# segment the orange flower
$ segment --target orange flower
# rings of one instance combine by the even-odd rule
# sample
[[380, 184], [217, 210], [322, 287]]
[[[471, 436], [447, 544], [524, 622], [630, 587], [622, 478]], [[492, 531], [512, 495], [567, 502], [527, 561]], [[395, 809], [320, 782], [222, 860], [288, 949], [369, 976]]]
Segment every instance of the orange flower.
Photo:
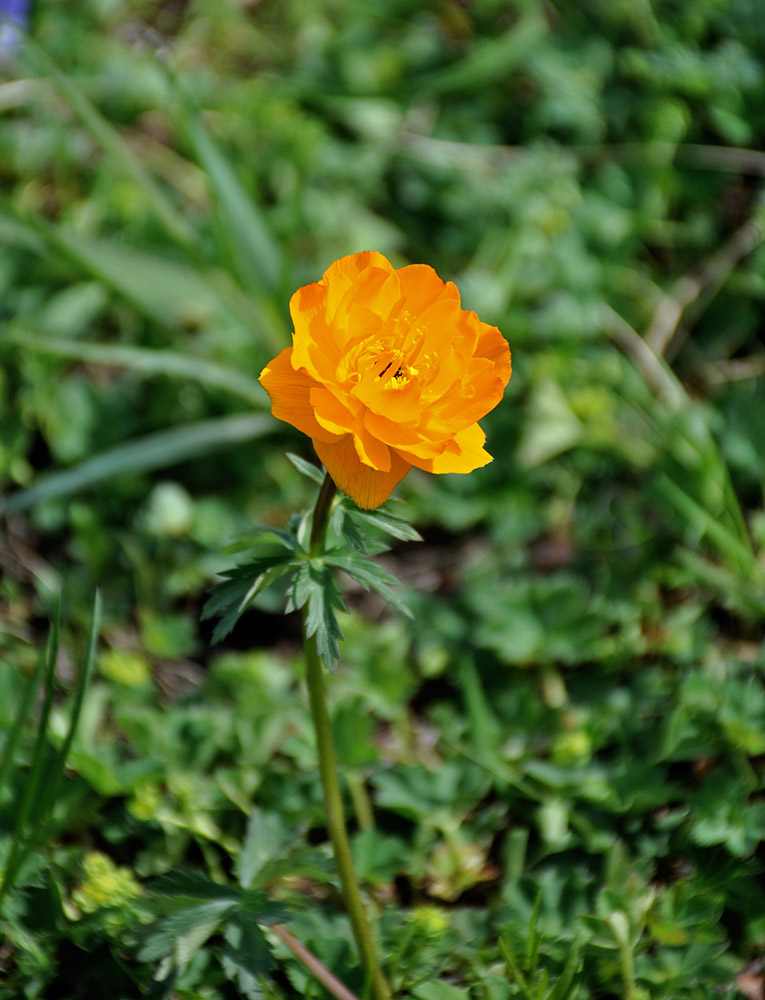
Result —
[[442, 282], [429, 265], [412, 265], [395, 270], [381, 253], [367, 251], [342, 258], [330, 266], [320, 281], [300, 288], [291, 298], [290, 309], [294, 324], [293, 346], [283, 350], [262, 372], [259, 379], [271, 398], [273, 415], [311, 436], [316, 452], [335, 483], [362, 508], [373, 509], [383, 503], [412, 466], [434, 473], [467, 473], [492, 461], [483, 446], [486, 437], [476, 421], [498, 405], [511, 373], [510, 350], [499, 330], [480, 321], [474, 312], [462, 310], [456, 285]]

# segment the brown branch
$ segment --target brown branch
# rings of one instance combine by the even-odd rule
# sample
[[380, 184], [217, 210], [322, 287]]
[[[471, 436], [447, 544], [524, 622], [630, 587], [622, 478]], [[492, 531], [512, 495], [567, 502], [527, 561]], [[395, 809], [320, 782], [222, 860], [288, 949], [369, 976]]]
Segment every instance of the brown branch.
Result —
[[630, 357], [642, 374], [654, 394], [666, 404], [670, 410], [676, 411], [684, 406], [687, 400], [686, 393], [682, 386], [666, 363], [622, 316], [604, 302], [601, 308], [601, 326], [622, 351]]
[[[644, 142], [602, 143], [558, 145], [557, 149], [562, 154], [570, 154], [587, 161], [612, 160], [646, 166], [665, 166], [677, 161], [684, 167], [750, 175], [765, 176], [765, 152], [753, 149], [699, 144], [688, 144], [649, 140]], [[515, 164], [525, 155], [531, 155], [524, 146], [469, 143], [435, 138], [416, 129], [405, 127], [398, 132], [401, 153], [421, 162], [464, 169], [503, 169]]]
[[712, 385], [758, 378], [765, 375], [765, 355], [750, 355], [750, 356], [713, 362], [708, 366], [705, 374], [707, 382]]
[[694, 273], [681, 277], [676, 284], [672, 294], [664, 296], [660, 301], [645, 339], [654, 354], [670, 358], [677, 354], [689, 331], [689, 323], [682, 324], [683, 316], [689, 306], [698, 301], [702, 309], [717, 294], [739, 262], [763, 241], [763, 230], [754, 220], [749, 220], [737, 230], [721, 248], [715, 253]]
[[325, 967], [321, 961], [290, 933], [283, 925], [275, 924], [270, 928], [327, 990], [338, 1000], [360, 1000], [357, 996], [353, 993]]

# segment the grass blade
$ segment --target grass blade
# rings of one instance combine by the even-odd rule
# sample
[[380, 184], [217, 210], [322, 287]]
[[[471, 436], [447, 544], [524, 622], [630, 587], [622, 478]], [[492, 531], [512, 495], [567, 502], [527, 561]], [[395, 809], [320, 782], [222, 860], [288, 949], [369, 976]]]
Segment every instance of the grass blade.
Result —
[[658, 478], [657, 485], [659, 493], [680, 512], [699, 534], [707, 537], [725, 561], [735, 569], [757, 577], [762, 573], [751, 548], [745, 545], [725, 526], [691, 497], [664, 473]]
[[24, 51], [38, 72], [49, 77], [55, 87], [77, 115], [101, 149], [108, 154], [115, 165], [134, 180], [151, 203], [158, 218], [175, 243], [189, 249], [195, 248], [197, 243], [196, 234], [183, 215], [166, 195], [153, 176], [136, 156], [130, 147], [77, 85], [63, 72], [47, 54], [30, 36], [26, 35], [24, 41]]
[[110, 449], [70, 469], [50, 474], [31, 487], [14, 493], [0, 501], [0, 514], [10, 514], [31, 508], [42, 501], [75, 493], [121, 473], [138, 473], [171, 465], [267, 434], [276, 427], [272, 417], [264, 414], [245, 414], [202, 421], [148, 435]]
[[32, 823], [40, 816], [45, 820], [52, 810], [64, 771], [79, 720], [86, 691], [92, 675], [101, 617], [101, 600], [100, 593], [96, 591], [93, 604], [89, 634], [84, 661], [79, 673], [68, 731], [57, 757], [55, 764], [51, 769], [40, 797], [39, 809], [32, 818]]
[[196, 267], [160, 254], [137, 249], [105, 239], [90, 237], [59, 228], [27, 208], [23, 214], [6, 201], [0, 209], [0, 236], [5, 236], [8, 241], [39, 253], [52, 250], [76, 268], [106, 285], [150, 319], [170, 328], [236, 327], [236, 333], [272, 352], [285, 346], [288, 336], [284, 320], [274, 303], [262, 295], [246, 294], [230, 275], [204, 266]]
[[0, 331], [0, 340], [20, 344], [24, 349], [67, 357], [88, 363], [122, 367], [151, 376], [160, 374], [189, 379], [226, 390], [243, 399], [252, 407], [264, 410], [268, 405], [267, 396], [257, 380], [240, 371], [205, 359], [168, 350], [155, 350], [137, 347], [106, 344], [96, 344], [61, 338], [39, 336], [23, 328], [10, 328]]
[[229, 159], [204, 126], [197, 111], [186, 96], [177, 80], [172, 78], [170, 82], [180, 107], [183, 127], [198, 162], [206, 172], [232, 261], [244, 287], [254, 287], [273, 292], [283, 274], [284, 260], [280, 249], [258, 205], [245, 189]]
[[33, 706], [34, 698], [39, 686], [47, 660], [46, 653], [43, 649], [34, 670], [27, 679], [23, 692], [21, 702], [0, 758], [0, 793], [4, 786], [15, 755], [15, 751], [24, 725]]
[[45, 659], [44, 677], [45, 695], [40, 717], [32, 758], [32, 764], [29, 778], [24, 787], [22, 798], [13, 829], [10, 850], [0, 885], [0, 903], [7, 894], [29, 849], [28, 828], [31, 824], [36, 802], [39, 806], [39, 792], [43, 781], [46, 756], [46, 744], [48, 724], [53, 698], [55, 672], [60, 636], [61, 600], [60, 593], [57, 602], [53, 626], [49, 635]]

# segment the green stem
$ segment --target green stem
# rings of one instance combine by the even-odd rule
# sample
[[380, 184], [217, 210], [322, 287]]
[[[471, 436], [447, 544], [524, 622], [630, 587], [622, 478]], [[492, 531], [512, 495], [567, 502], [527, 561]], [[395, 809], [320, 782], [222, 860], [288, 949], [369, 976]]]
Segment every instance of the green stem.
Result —
[[312, 528], [310, 540], [310, 549], [311, 555], [318, 555], [323, 551], [325, 543], [327, 526], [332, 502], [337, 491], [337, 487], [328, 473], [326, 473], [314, 508]]
[[[382, 973], [369, 923], [366, 916], [354, 868], [346, 829], [335, 754], [324, 688], [323, 668], [317, 649], [315, 636], [307, 637], [304, 619], [303, 631], [306, 667], [306, 679], [316, 740], [320, 775], [323, 789], [327, 826], [340, 879], [344, 901], [370, 990], [371, 1000], [390, 1000], [391, 992]], [[322, 485], [314, 512], [310, 545], [311, 555], [317, 555], [323, 550], [330, 508], [336, 489], [328, 473]]]

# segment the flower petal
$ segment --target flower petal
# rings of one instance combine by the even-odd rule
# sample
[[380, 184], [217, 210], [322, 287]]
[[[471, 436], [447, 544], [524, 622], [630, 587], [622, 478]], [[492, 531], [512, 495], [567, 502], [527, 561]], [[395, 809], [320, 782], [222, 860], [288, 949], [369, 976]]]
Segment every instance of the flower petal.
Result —
[[402, 298], [406, 309], [415, 319], [428, 307], [441, 298], [455, 301], [458, 308], [460, 303], [459, 291], [453, 282], [444, 283], [438, 276], [434, 269], [428, 265], [420, 264], [414, 264], [402, 268], [396, 271], [399, 278]]
[[385, 256], [377, 251], [367, 250], [344, 256], [333, 262], [324, 273], [321, 280], [324, 284], [328, 285], [338, 278], [346, 277], [351, 280], [355, 278], [363, 271], [371, 267], [392, 271], [392, 266]]
[[397, 449], [400, 456], [415, 466], [426, 471], [439, 474], [450, 473], [468, 473], [491, 462], [493, 457], [483, 448], [485, 434], [477, 423], [458, 432], [448, 440], [444, 449], [440, 454], [426, 457], [420, 457], [405, 450]]
[[312, 377], [301, 370], [296, 371], [292, 366], [293, 348], [285, 348], [262, 370], [259, 381], [270, 397], [272, 405], [272, 415], [294, 426], [299, 430], [313, 438], [328, 442], [337, 440], [338, 435], [322, 428], [315, 418], [314, 411], [310, 401], [310, 393], [318, 384]]
[[362, 462], [359, 458], [351, 435], [347, 435], [338, 441], [331, 443], [314, 439], [313, 444], [319, 458], [338, 487], [356, 502], [359, 507], [366, 509], [375, 509], [387, 500], [396, 484], [405, 476], [411, 467], [409, 463], [391, 451], [391, 469], [387, 472], [377, 471]]
[[507, 342], [497, 327], [486, 324], [478, 320], [480, 330], [475, 352], [476, 356], [486, 358], [494, 362], [495, 366], [495, 373], [505, 387], [510, 378], [512, 369], [510, 348]]
[[391, 459], [390, 452], [386, 444], [368, 431], [364, 425], [363, 413], [356, 416], [326, 388], [320, 387], [310, 390], [310, 402], [318, 422], [325, 430], [341, 435], [349, 432], [353, 434], [356, 451], [362, 462], [375, 470], [387, 472], [391, 467]]
[[393, 273], [392, 265], [383, 255], [376, 251], [363, 251], [358, 253], [346, 256], [334, 262], [325, 272], [321, 280], [321, 284], [326, 286], [328, 294], [327, 303], [327, 318], [330, 322], [334, 317], [340, 302], [348, 290], [362, 273], [370, 269], [385, 271]]
[[[342, 345], [338, 344], [326, 322], [327, 302], [327, 289], [318, 282], [301, 287], [293, 294], [289, 306], [294, 328], [293, 339], [293, 365], [297, 368], [303, 368], [316, 378], [321, 378], [335, 369], [340, 360]], [[320, 351], [311, 350], [316, 345], [320, 346]]]

